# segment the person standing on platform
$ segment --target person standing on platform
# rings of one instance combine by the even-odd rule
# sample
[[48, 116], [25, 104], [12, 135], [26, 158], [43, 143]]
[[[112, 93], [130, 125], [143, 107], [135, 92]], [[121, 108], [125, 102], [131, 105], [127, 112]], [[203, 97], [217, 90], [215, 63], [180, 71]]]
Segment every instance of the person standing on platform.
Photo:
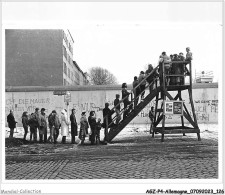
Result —
[[[186, 60], [185, 58], [186, 64], [187, 64], [193, 60], [193, 56], [191, 50], [190, 52], [190, 47], [187, 47], [186, 50], [187, 54], [186, 52]], [[190, 73], [185, 64], [185, 69], [186, 75], [190, 76]]]
[[[186, 64], [183, 63], [179, 64], [180, 72], [179, 74], [184, 75], [185, 69], [185, 65]], [[178, 57], [179, 61], [185, 62], [183, 61], [185, 61], [185, 57], [184, 57], [182, 52], [180, 52]], [[180, 85], [184, 85], [184, 78], [182, 75], [180, 78]]]
[[28, 120], [28, 114], [25, 110], [25, 112], [23, 112], [22, 117], [22, 122], [24, 130], [24, 138], [22, 139], [26, 140], [26, 138], [28, 131], [28, 125], [29, 127]]
[[75, 144], [75, 138], [77, 135], [77, 124], [75, 114], [75, 109], [72, 109], [72, 112], [70, 116], [71, 128], [71, 143], [74, 144]]
[[192, 61], [193, 59], [192, 52], [190, 51], [190, 47], [187, 47], [186, 50], [187, 54], [186, 52], [186, 59], [184, 60], [188, 61]]
[[[163, 66], [164, 70], [164, 73], [165, 75], [170, 75], [171, 65], [171, 58], [168, 56], [167, 56], [166, 52], [162, 52], [161, 56], [159, 57], [161, 58], [163, 63], [164, 63], [164, 68]], [[166, 85], [169, 85], [170, 79], [168, 76], [166, 78]]]
[[121, 119], [120, 112], [120, 99], [119, 101], [120, 95], [118, 94], [116, 94], [116, 99], [114, 100], [114, 104], [116, 116], [116, 124], [118, 125]]
[[69, 124], [67, 116], [67, 113], [65, 109], [64, 108], [61, 112], [62, 116], [61, 114], [61, 127], [62, 143], [65, 144], [66, 142], [66, 136], [70, 135], [69, 134]]

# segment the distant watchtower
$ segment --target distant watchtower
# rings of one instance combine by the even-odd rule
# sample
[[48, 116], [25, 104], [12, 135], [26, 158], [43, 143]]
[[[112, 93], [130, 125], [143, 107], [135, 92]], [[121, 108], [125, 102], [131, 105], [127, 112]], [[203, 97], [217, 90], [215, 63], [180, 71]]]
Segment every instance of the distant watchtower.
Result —
[[[160, 72], [160, 90], [157, 92], [155, 102], [156, 100], [155, 109], [155, 116], [153, 122], [153, 129], [152, 138], [156, 132], [161, 133], [161, 141], [164, 141], [164, 134], [174, 134], [183, 133], [184, 136], [186, 132], [187, 133], [197, 133], [198, 140], [201, 141], [200, 134], [200, 129], [199, 129], [196, 117], [195, 112], [192, 95], [192, 68], [191, 61], [188, 62], [184, 61], [173, 61], [171, 65], [171, 70], [169, 74], [165, 70], [165, 65], [163, 61], [159, 66]], [[166, 114], [171, 115], [176, 115], [180, 116], [181, 120], [181, 125], [175, 126], [166, 126]], [[188, 90], [189, 99], [191, 106], [192, 117], [188, 110], [182, 98], [182, 93], [186, 90]], [[184, 126], [184, 118], [190, 123], [190, 126]], [[173, 91], [178, 93], [174, 97], [169, 93]], [[189, 81], [185, 84], [185, 77], [189, 77]], [[187, 73], [185, 76], [184, 71], [185, 69], [189, 71]], [[159, 125], [162, 120], [161, 126]]]

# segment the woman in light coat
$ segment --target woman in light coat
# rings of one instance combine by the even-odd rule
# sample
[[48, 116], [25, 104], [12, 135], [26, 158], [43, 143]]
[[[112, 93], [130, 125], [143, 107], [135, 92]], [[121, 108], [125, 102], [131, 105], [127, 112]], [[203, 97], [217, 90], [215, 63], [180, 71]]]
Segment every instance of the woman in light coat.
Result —
[[63, 144], [66, 143], [66, 136], [70, 135], [69, 134], [69, 124], [67, 114], [68, 113], [64, 110], [62, 110], [61, 113], [62, 114], [61, 117], [61, 128], [62, 142]]

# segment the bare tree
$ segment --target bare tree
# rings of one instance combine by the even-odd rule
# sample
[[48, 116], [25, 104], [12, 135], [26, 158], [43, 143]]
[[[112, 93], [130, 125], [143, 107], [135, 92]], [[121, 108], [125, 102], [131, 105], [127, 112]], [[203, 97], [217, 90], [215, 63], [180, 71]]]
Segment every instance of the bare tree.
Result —
[[116, 77], [106, 69], [104, 69], [100, 67], [94, 67], [89, 70], [90, 83], [94, 85], [107, 85], [118, 84]]

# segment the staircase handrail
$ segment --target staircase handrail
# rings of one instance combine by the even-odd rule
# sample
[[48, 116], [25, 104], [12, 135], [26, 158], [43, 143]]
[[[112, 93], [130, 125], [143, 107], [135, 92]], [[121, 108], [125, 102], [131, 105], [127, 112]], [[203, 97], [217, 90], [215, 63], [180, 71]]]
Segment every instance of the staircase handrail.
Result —
[[[121, 102], [123, 102], [128, 96], [129, 98], [129, 95], [145, 81], [158, 69], [159, 65], [155, 67], [148, 75], [148, 76], [143, 79], [136, 87], [132, 89], [130, 93], [121, 100], [120, 101], [118, 104], [111, 109], [110, 110], [110, 111], [114, 110], [117, 106], [119, 106]], [[104, 119], [109, 115], [107, 115], [103, 118], [103, 123], [104, 121]], [[124, 107], [120, 112], [124, 110]], [[138, 97], [134, 98], [135, 99]], [[132, 103], [132, 100], [131, 101]]]
[[[148, 75], [148, 76], [143, 79], [137, 86], [130, 91], [133, 92], [135, 90], [137, 89], [135, 88], [138, 88], [142, 83], [148, 79], [148, 77], [150, 77], [158, 68], [158, 66], [154, 68]], [[132, 93], [129, 93], [130, 94], [126, 96], [121, 100], [120, 101], [120, 102], [124, 102], [122, 101], [124, 100], [128, 97], [130, 97], [128, 96]], [[112, 110], [116, 108], [120, 103], [118, 104], [111, 109]]]
[[[134, 101], [138, 98], [140, 98], [138, 97], [142, 95], [140, 93], [138, 96], [132, 99], [131, 100], [130, 104], [125, 108], [124, 108], [121, 110], [120, 110], [119, 114], [121, 114], [125, 112], [125, 110], [129, 109], [129, 107], [132, 103], [133, 104]], [[155, 82], [156, 79], [157, 81], [157, 78], [154, 78], [152, 82], [144, 88], [146, 89], [147, 88]], [[107, 126], [109, 126], [117, 119], [117, 115], [113, 117], [112, 122]]]

